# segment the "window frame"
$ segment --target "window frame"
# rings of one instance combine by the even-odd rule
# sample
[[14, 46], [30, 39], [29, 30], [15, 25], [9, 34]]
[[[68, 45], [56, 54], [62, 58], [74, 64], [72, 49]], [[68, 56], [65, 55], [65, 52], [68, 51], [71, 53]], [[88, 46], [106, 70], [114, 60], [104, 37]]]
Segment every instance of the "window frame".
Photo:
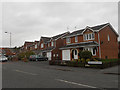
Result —
[[54, 46], [54, 42], [52, 40], [51, 45], [52, 46]]
[[84, 36], [84, 40], [86, 41], [87, 40], [94, 40], [95, 38], [95, 34], [93, 33], [90, 33], [82, 35]]
[[110, 37], [108, 33], [107, 40], [108, 38], [108, 43], [110, 41]]
[[69, 37], [66, 38], [66, 43], [70, 43], [71, 42], [71, 38]]
[[44, 44], [42, 42], [41, 44], [41, 48], [44, 48]]
[[78, 42], [78, 36], [75, 36], [75, 42]]

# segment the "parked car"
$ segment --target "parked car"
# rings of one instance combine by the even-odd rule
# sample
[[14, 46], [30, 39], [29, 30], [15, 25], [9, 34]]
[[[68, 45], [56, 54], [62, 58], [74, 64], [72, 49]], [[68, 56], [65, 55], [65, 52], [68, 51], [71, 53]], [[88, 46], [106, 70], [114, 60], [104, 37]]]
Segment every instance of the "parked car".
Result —
[[32, 61], [44, 61], [48, 60], [48, 58], [40, 55], [30, 55], [29, 60]]
[[4, 62], [9, 60], [8, 59], [6, 56], [2, 55], [0, 57], [0, 62]]

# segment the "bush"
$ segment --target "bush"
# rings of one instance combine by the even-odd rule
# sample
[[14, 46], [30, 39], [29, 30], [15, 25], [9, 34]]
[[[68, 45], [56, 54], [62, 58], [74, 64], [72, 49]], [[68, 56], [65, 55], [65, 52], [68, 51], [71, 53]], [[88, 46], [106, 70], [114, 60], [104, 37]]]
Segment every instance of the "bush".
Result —
[[90, 59], [86, 59], [86, 62], [90, 61]]
[[89, 51], [82, 51], [80, 55], [82, 59], [83, 57], [86, 61], [86, 59], [91, 59], [92, 57], [92, 53]]
[[26, 52], [22, 52], [18, 54], [18, 58], [19, 60], [23, 60], [25, 58], [29, 59], [30, 55], [34, 55], [36, 54], [32, 51], [28, 51]]

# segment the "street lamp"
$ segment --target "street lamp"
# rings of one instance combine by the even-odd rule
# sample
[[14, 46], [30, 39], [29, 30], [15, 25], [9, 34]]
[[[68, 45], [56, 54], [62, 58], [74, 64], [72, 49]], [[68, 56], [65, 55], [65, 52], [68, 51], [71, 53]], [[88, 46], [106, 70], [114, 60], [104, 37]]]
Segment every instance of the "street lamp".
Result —
[[11, 47], [11, 32], [4, 32], [10, 34], [10, 49]]

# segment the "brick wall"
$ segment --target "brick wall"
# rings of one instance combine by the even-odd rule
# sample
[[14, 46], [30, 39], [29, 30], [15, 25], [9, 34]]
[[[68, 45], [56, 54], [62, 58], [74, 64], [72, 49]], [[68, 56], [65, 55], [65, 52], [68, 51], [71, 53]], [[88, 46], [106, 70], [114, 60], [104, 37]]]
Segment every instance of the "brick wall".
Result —
[[[101, 50], [101, 58], [106, 58], [111, 59], [118, 58], [118, 44], [117, 35], [112, 31], [111, 27], [108, 26], [104, 28], [99, 32], [101, 44], [100, 43], [101, 48], [100, 46]], [[110, 41], [108, 41], [108, 34], [110, 38]]]

